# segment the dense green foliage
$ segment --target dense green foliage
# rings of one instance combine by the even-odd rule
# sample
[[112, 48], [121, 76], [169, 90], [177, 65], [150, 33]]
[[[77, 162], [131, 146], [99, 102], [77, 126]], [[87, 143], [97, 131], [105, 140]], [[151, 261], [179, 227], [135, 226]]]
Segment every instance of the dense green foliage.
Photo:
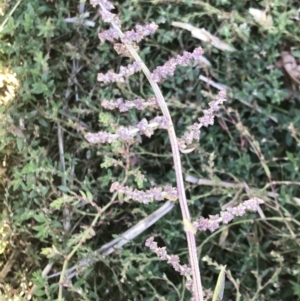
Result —
[[[69, 266], [92, 256], [92, 252], [128, 229], [162, 205], [155, 203], [148, 205], [131, 202], [113, 202], [109, 190], [112, 182], [126, 180], [126, 185], [143, 189], [168, 183], [176, 185], [167, 133], [159, 130], [150, 140], [142, 136], [141, 143], [131, 146], [129, 158], [127, 146], [120, 143], [109, 145], [89, 145], [84, 138], [85, 132], [101, 130], [113, 131], [120, 125], [133, 125], [143, 117], [151, 118], [156, 115], [155, 111], [133, 112], [122, 114], [103, 110], [100, 105], [101, 99], [152, 97], [152, 92], [143, 74], [133, 76], [125, 84], [103, 85], [96, 81], [97, 73], [116, 69], [129, 61], [118, 56], [109, 43], [100, 44], [97, 33], [107, 27], [99, 18], [97, 11], [87, 3], [83, 12], [91, 14], [77, 24], [67, 22], [63, 19], [79, 16], [78, 6], [80, 1], [55, 1], [31, 0], [20, 3], [0, 33], [0, 74], [6, 70], [12, 70], [20, 83], [13, 101], [0, 107], [0, 193], [1, 209], [0, 300], [25, 300], [33, 284], [37, 286], [32, 300], [57, 300], [59, 276], [48, 279], [41, 278], [42, 271], [49, 262], [53, 263], [50, 275], [61, 271], [65, 258], [75, 246], [80, 247], [69, 261]], [[161, 85], [169, 106], [178, 135], [182, 134], [187, 126], [197, 121], [217, 90], [198, 78], [201, 74], [229, 88], [228, 98], [214, 125], [202, 131], [201, 140], [195, 151], [182, 157], [185, 176], [189, 175], [213, 181], [213, 186], [187, 184], [190, 209], [194, 218], [216, 214], [229, 202], [236, 204], [256, 194], [265, 200], [261, 215], [248, 214], [213, 233], [201, 233], [197, 236], [203, 285], [210, 292], [214, 287], [218, 276], [216, 266], [226, 265], [231, 274], [226, 280], [224, 300], [295, 300], [300, 298], [300, 238], [298, 232], [300, 220], [299, 178], [300, 136], [299, 84], [293, 80], [280, 63], [282, 50], [291, 53], [300, 64], [300, 11], [295, 0], [280, 0], [260, 2], [223, 0], [209, 1], [188, 0], [182, 1], [140, 1], [128, 0], [115, 3], [125, 30], [154, 20], [159, 26], [158, 31], [140, 44], [140, 53], [150, 70], [163, 63], [173, 55], [202, 46], [211, 66], [178, 68], [174, 77], [167, 80]], [[67, 284], [69, 289], [63, 292], [65, 300], [138, 300], [187, 300], [190, 296], [184, 286], [183, 278], [143, 246], [149, 235], [157, 235], [160, 246], [167, 246], [168, 254], [178, 254], [184, 264], [187, 259], [186, 241], [182, 227], [180, 210], [176, 205], [173, 210], [145, 232], [116, 252], [108, 256], [98, 256], [95, 264], [83, 270]], [[171, 26], [174, 21], [185, 22], [204, 29], [235, 48], [234, 52], [222, 51], [195, 38], [186, 30]], [[266, 9], [274, 21], [270, 28], [255, 21], [249, 12], [249, 8]], [[103, 210], [88, 240], [82, 236], [97, 214], [97, 208], [91, 204], [91, 199]], [[64, 230], [64, 207], [71, 213], [71, 233]], [[1, 22], [14, 5], [15, 1], [6, 1]], [[86, 19], [95, 21], [95, 27], [84, 26]], [[77, 206], [82, 199], [88, 200], [84, 206]], [[63, 151], [58, 148], [62, 140], [64, 145]], [[0, 95], [6, 91], [0, 84]], [[224, 182], [236, 183], [229, 187]]]

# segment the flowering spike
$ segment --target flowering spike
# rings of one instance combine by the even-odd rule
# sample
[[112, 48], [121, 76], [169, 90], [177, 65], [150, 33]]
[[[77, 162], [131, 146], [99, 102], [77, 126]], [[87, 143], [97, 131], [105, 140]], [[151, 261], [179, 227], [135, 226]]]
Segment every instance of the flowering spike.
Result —
[[189, 278], [187, 283], [190, 283], [192, 272], [191, 268], [185, 264], [184, 265], [180, 265], [179, 261], [179, 257], [176, 255], [168, 255], [166, 249], [166, 247], [161, 247], [163, 248], [158, 247], [156, 242], [154, 241], [154, 237], [151, 237], [146, 240], [145, 245], [147, 247], [148, 247], [155, 252], [160, 259], [167, 261], [167, 263], [171, 264], [175, 270], [176, 271], [177, 271], [182, 275]]
[[120, 71], [118, 74], [110, 71], [105, 74], [101, 73], [98, 74], [97, 80], [101, 82], [107, 83], [112, 82], [123, 82], [125, 81], [125, 77], [127, 77], [131, 75], [140, 71], [141, 69], [141, 63], [139, 62], [135, 62], [131, 64], [130, 64], [126, 67], [122, 66], [120, 67]]
[[126, 127], [122, 126], [117, 130], [115, 134], [108, 133], [103, 131], [96, 133], [87, 133], [84, 137], [91, 143], [111, 143], [115, 141], [119, 138], [124, 141], [129, 141], [133, 139], [135, 135], [139, 132], [149, 137], [153, 134], [155, 129], [168, 129], [169, 125], [169, 121], [163, 116], [158, 116], [148, 122], [145, 118], [138, 123], [136, 127]]
[[195, 141], [199, 141], [200, 137], [200, 130], [202, 126], [206, 127], [209, 125], [213, 125], [214, 123], [214, 119], [216, 112], [220, 109], [220, 105], [225, 101], [226, 101], [226, 93], [225, 91], [221, 91], [217, 94], [216, 100], [210, 102], [209, 105], [210, 108], [207, 110], [203, 110], [204, 114], [204, 116], [200, 118], [199, 119], [199, 123], [195, 123], [192, 125], [188, 127], [188, 131], [186, 131], [182, 137], [177, 140], [180, 150], [183, 150], [195, 140]]
[[210, 230], [212, 232], [219, 228], [220, 223], [223, 222], [224, 224], [228, 224], [235, 216], [240, 216], [244, 215], [247, 211], [254, 211], [252, 212], [258, 211], [259, 207], [260, 204], [264, 203], [264, 201], [256, 197], [253, 198], [242, 203], [235, 207], [231, 208], [227, 208], [226, 211], [221, 211], [220, 215], [210, 215], [209, 218], [205, 218], [201, 217], [193, 223], [193, 225], [197, 230], [202, 231]]
[[162, 188], [157, 188], [157, 187], [144, 191], [133, 189], [127, 186], [123, 186], [118, 182], [116, 182], [111, 185], [110, 192], [117, 192], [125, 195], [127, 199], [131, 199], [135, 201], [140, 201], [144, 203], [144, 204], [155, 201], [161, 201], [165, 199], [173, 200], [174, 201], [178, 198], [177, 189], [170, 186], [166, 186]]
[[172, 58], [166, 63], [162, 66], [157, 67], [152, 73], [151, 75], [152, 79], [156, 82], [159, 82], [166, 78], [168, 77], [166, 76], [171, 76], [174, 74], [177, 65], [186, 66], [189, 64], [190, 60], [194, 59], [194, 60], [198, 62], [199, 60], [199, 56], [202, 56], [203, 52], [203, 48], [199, 47], [195, 49], [193, 53], [190, 53], [185, 51], [182, 56], [178, 55], [174, 58]]

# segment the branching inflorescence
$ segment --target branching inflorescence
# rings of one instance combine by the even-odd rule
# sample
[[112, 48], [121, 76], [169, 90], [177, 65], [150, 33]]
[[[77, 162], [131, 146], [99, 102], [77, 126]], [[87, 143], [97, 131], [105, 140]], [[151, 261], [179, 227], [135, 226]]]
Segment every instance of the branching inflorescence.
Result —
[[162, 188], [155, 187], [145, 191], [133, 189], [117, 182], [111, 184], [111, 192], [118, 192], [120, 197], [126, 200], [132, 199], [146, 204], [153, 201], [161, 201], [165, 199], [173, 201], [179, 200], [188, 245], [190, 266], [179, 264], [179, 257], [175, 255], [167, 255], [166, 247], [160, 248], [151, 236], [146, 242], [146, 246], [155, 252], [157, 256], [171, 264], [175, 270], [187, 278], [186, 286], [192, 293], [192, 300], [199, 301], [204, 300], [196, 248], [195, 235], [196, 230], [204, 231], [208, 229], [212, 232], [218, 228], [221, 222], [227, 224], [236, 216], [244, 215], [246, 211], [257, 211], [263, 201], [255, 197], [233, 208], [221, 211], [220, 215], [209, 216], [209, 218], [201, 218], [193, 222], [191, 220], [186, 198], [181, 166], [180, 151], [184, 151], [194, 141], [200, 141], [200, 129], [213, 124], [216, 113], [226, 99], [226, 91], [220, 91], [215, 100], [209, 102], [209, 109], [203, 111], [204, 115], [197, 122], [190, 126], [181, 138], [177, 139], [169, 111], [158, 84], [174, 74], [177, 65], [186, 66], [192, 61], [197, 62], [202, 60], [203, 51], [201, 47], [196, 48], [193, 52], [186, 52], [171, 59], [162, 66], [158, 67], [151, 73], [138, 54], [136, 43], [140, 42], [143, 38], [155, 32], [158, 27], [154, 22], [147, 25], [136, 25], [134, 30], [122, 32], [121, 27], [121, 22], [117, 15], [111, 12], [115, 7], [107, 0], [90, 0], [93, 7], [99, 5], [99, 12], [103, 20], [111, 24], [111, 28], [102, 32], [98, 35], [101, 42], [109, 41], [114, 43], [114, 47], [117, 53], [135, 60], [126, 66], [121, 66], [118, 74], [111, 71], [104, 73], [99, 73], [97, 79], [102, 83], [124, 82], [127, 77], [141, 71], [145, 74], [154, 92], [154, 96], [147, 100], [139, 98], [131, 101], [120, 98], [116, 100], [104, 100], [102, 104], [103, 108], [110, 110], [118, 109], [121, 113], [132, 109], [143, 110], [147, 108], [161, 108], [162, 115], [156, 117], [149, 121], [144, 118], [134, 126], [126, 127], [122, 126], [113, 133], [103, 131], [96, 133], [86, 133], [85, 138], [91, 143], [113, 143], [119, 139], [128, 143], [132, 143], [138, 133], [150, 137], [156, 129], [164, 129], [168, 131], [171, 146], [176, 178], [176, 188], [168, 185]]

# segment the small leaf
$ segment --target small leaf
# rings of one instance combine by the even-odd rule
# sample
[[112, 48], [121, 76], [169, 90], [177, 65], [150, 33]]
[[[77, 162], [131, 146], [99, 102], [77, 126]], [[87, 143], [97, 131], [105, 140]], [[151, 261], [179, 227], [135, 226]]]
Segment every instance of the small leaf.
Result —
[[25, 139], [25, 136], [20, 128], [14, 125], [11, 125], [10, 129], [13, 134], [18, 137]]
[[52, 248], [42, 248], [42, 252], [41, 250], [40, 254], [44, 255], [48, 258], [52, 258], [56, 255], [59, 254], [59, 253], [54, 245], [53, 244]]
[[23, 174], [33, 173], [36, 169], [36, 165], [32, 163], [28, 163], [30, 164], [26, 164], [23, 168], [21, 172]]
[[46, 85], [42, 83], [38, 82], [39, 83], [34, 83], [33, 86], [32, 93], [35, 94], [40, 94], [47, 90], [48, 89]]
[[300, 50], [294, 50], [294, 52], [293, 50], [291, 54], [295, 57], [298, 58], [300, 58]]
[[40, 297], [45, 295], [45, 291], [41, 289], [37, 289], [34, 291], [34, 295]]
[[219, 246], [223, 248], [224, 248], [225, 244], [229, 231], [229, 227], [226, 227], [226, 228], [222, 230], [219, 240]]
[[187, 231], [192, 232], [194, 235], [196, 232], [196, 230], [192, 224], [188, 219], [184, 218], [183, 220], [184, 230]]
[[48, 127], [48, 124], [46, 120], [42, 118], [41, 117], [38, 121], [40, 125], [46, 128]]
[[80, 190], [80, 192], [81, 196], [85, 199], [87, 199], [87, 197], [84, 191]]
[[69, 192], [70, 190], [68, 187], [61, 185], [57, 187], [59, 188], [58, 189], [62, 191], [63, 192]]
[[266, 165], [267, 164], [262, 161], [261, 163], [264, 170], [268, 178], [271, 178], [271, 173], [269, 167]]
[[268, 29], [272, 27], [273, 25], [273, 21], [271, 16], [269, 15], [267, 15], [266, 11], [262, 11], [257, 9], [251, 8], [250, 7], [249, 12], [253, 17], [255, 21], [265, 29]]
[[90, 202], [93, 201], [93, 196], [91, 192], [89, 191], [85, 192], [87, 193], [87, 198]]
[[21, 138], [17, 137], [17, 147], [19, 151], [22, 151], [23, 147], [23, 140]]
[[47, 219], [46, 219], [45, 215], [40, 213], [41, 214], [33, 215], [33, 217], [37, 222], [42, 223], [46, 222]]
[[222, 267], [218, 277], [217, 283], [215, 288], [213, 297], [212, 301], [222, 301], [224, 292], [225, 284], [225, 273], [226, 265]]
[[192, 148], [184, 149], [180, 150], [181, 153], [186, 154], [193, 152], [195, 149], [195, 147], [190, 147]]
[[58, 210], [63, 206], [64, 202], [63, 198], [59, 198], [51, 202], [50, 207], [51, 208]]

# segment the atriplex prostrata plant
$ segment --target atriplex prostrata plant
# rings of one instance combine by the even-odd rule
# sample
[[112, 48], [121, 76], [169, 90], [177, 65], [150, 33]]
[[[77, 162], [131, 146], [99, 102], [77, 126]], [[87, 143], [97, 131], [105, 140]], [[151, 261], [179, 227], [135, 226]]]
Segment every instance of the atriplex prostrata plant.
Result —
[[[152, 73], [141, 59], [136, 49], [136, 42], [140, 42], [144, 37], [155, 32], [157, 25], [152, 23], [145, 26], [137, 25], [134, 30], [123, 32], [121, 28], [121, 22], [117, 15], [111, 12], [115, 7], [106, 0], [90, 0], [93, 7], [99, 5], [99, 11], [104, 21], [111, 24], [111, 28], [98, 34], [101, 41], [109, 41], [114, 42], [114, 48], [119, 54], [134, 59], [133, 63], [121, 68], [118, 74], [110, 71], [105, 74], [98, 73], [98, 81], [105, 83], [124, 82], [127, 77], [141, 71], [145, 74], [153, 90], [155, 97], [147, 100], [137, 99], [130, 101], [125, 101], [121, 98], [115, 101], [105, 100], [101, 103], [105, 109], [119, 109], [121, 113], [133, 109], [143, 110], [149, 106], [159, 106], [162, 112], [162, 116], [158, 116], [149, 121], [144, 118], [137, 125], [130, 127], [121, 127], [114, 133], [104, 132], [88, 133], [84, 136], [91, 143], [112, 143], [119, 139], [129, 145], [135, 142], [135, 138], [138, 133], [150, 137], [157, 128], [167, 129], [171, 145], [177, 187], [166, 186], [162, 188], [155, 187], [147, 191], [134, 190], [117, 182], [112, 184], [111, 191], [119, 193], [120, 198], [131, 199], [147, 203], [154, 200], [160, 201], [166, 199], [174, 201], [178, 198], [180, 205], [188, 245], [190, 266], [179, 264], [179, 257], [175, 255], [168, 255], [165, 248], [159, 248], [153, 237], [148, 238], [145, 245], [151, 248], [161, 259], [166, 260], [182, 275], [187, 277], [186, 287], [192, 292], [192, 299], [196, 301], [204, 300], [199, 268], [195, 238], [196, 230], [206, 230], [215, 231], [219, 226], [220, 222], [228, 223], [236, 216], [244, 215], [247, 210], [257, 211], [262, 200], [255, 197], [234, 208], [230, 208], [217, 215], [211, 216], [207, 219], [202, 218], [192, 223], [186, 198], [181, 166], [180, 151], [186, 153], [191, 150], [190, 146], [194, 140], [199, 141], [201, 127], [206, 127], [213, 124], [215, 115], [226, 98], [225, 91], [220, 91], [215, 100], [209, 103], [210, 108], [204, 111], [204, 116], [199, 118], [199, 122], [192, 124], [181, 138], [177, 138], [168, 108], [160, 89], [158, 83], [175, 73], [176, 65], [187, 66], [191, 60], [199, 62], [203, 53], [201, 46], [192, 52], [186, 52], [171, 59], [162, 66], [157, 67]], [[218, 300], [222, 299], [224, 287], [224, 269], [222, 269], [222, 276], [218, 282], [213, 299]]]

